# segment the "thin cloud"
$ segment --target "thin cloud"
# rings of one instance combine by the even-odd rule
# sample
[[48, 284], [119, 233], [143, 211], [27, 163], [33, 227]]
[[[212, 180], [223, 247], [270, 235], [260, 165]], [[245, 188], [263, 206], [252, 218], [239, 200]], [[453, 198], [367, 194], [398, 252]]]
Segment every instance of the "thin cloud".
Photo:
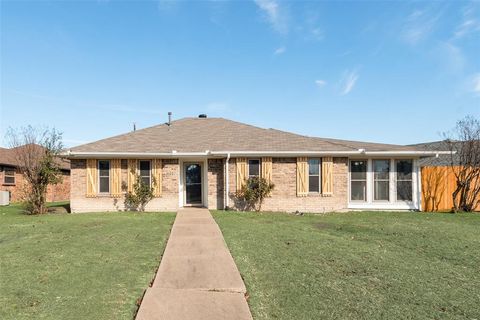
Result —
[[287, 33], [288, 29], [286, 18], [285, 9], [280, 7], [278, 0], [254, 0], [255, 3], [263, 13], [271, 26], [274, 30], [280, 33]]
[[442, 13], [432, 14], [424, 10], [420, 10], [416, 9], [407, 18], [404, 25], [405, 26], [403, 30], [401, 35], [404, 41], [411, 45], [415, 45], [426, 39], [434, 30]]
[[474, 33], [480, 32], [480, 19], [478, 18], [480, 15], [476, 11], [480, 11], [475, 3], [471, 3], [471, 4], [463, 8], [463, 17], [461, 22], [456, 28], [453, 35], [453, 39], [459, 39]]
[[321, 28], [317, 27], [312, 29], [311, 29], [310, 33], [312, 38], [319, 41], [324, 39], [325, 38], [325, 34], [323, 30]]
[[321, 80], [321, 79], [319, 80], [315, 80], [315, 82], [316, 86], [320, 88], [324, 87], [327, 83], [325, 80]]
[[287, 48], [283, 46], [278, 48], [274, 51], [274, 55], [279, 55], [285, 53], [286, 49]]
[[444, 42], [440, 43], [436, 52], [441, 56], [441, 60], [442, 64], [448, 69], [453, 72], [459, 72], [463, 70], [465, 66], [466, 62], [465, 57], [460, 47], [456, 46], [451, 42]]
[[348, 71], [348, 69], [344, 74], [341, 81], [341, 95], [346, 95], [350, 93], [352, 91], [356, 84], [359, 78], [359, 74], [357, 70]]

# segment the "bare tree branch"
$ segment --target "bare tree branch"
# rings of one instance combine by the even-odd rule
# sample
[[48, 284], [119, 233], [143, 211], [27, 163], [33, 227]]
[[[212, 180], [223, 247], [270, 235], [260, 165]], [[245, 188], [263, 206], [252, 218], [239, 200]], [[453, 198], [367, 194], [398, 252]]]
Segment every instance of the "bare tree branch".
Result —
[[26, 182], [26, 189], [23, 196], [27, 212], [31, 214], [39, 214], [47, 212], [45, 204], [47, 188], [49, 184], [55, 184], [61, 181], [60, 159], [58, 157], [63, 148], [62, 139], [62, 134], [54, 129], [42, 128], [35, 128], [31, 126], [28, 126], [15, 129], [11, 128], [8, 129], [6, 137], [10, 147], [13, 151], [16, 163], [23, 175]]
[[446, 142], [451, 153], [450, 167], [455, 176], [457, 186], [452, 195], [454, 206], [453, 211], [465, 211], [469, 212], [475, 210], [480, 203], [480, 121], [472, 116], [469, 116], [457, 122], [455, 131], [445, 135], [447, 138]]

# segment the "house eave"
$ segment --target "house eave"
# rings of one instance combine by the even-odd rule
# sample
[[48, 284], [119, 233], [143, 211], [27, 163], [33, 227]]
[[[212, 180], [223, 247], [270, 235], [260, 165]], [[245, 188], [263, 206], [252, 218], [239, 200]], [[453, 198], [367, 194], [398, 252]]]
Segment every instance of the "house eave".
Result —
[[207, 150], [203, 152], [175, 152], [177, 151], [168, 152], [92, 152], [68, 151], [61, 154], [68, 158], [77, 158], [81, 159], [92, 158], [135, 158], [139, 159], [146, 158], [180, 158], [203, 157], [226, 157], [229, 155], [235, 157], [249, 157], [260, 156], [281, 157], [304, 156], [337, 156], [341, 157], [360, 156], [370, 156], [374, 157], [383, 156], [411, 156], [415, 157], [424, 156], [436, 156], [442, 154], [451, 154], [451, 151], [418, 151], [414, 150], [410, 151], [367, 151], [363, 149], [348, 151], [211, 151]]

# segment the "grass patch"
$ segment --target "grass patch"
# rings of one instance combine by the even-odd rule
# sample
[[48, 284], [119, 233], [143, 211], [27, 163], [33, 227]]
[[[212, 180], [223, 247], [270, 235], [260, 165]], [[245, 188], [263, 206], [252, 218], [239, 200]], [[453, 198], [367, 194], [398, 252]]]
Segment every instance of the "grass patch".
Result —
[[246, 284], [250, 296], [249, 303], [254, 319], [480, 319], [480, 214], [442, 214], [375, 212], [361, 212], [298, 216], [283, 214], [227, 212], [217, 211], [214, 216], [222, 231]]
[[[0, 319], [131, 319], [136, 309], [136, 301], [147, 287], [156, 270], [174, 219], [174, 213], [102, 213], [68, 214], [55, 213], [38, 216], [23, 215], [18, 205], [0, 208], [0, 315]], [[54, 212], [62, 212], [67, 203], [57, 203], [52, 206]]]

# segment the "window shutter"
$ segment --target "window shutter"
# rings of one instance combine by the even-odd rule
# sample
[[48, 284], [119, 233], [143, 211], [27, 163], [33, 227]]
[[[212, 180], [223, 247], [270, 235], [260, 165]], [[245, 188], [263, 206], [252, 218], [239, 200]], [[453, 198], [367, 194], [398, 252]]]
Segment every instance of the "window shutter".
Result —
[[261, 168], [261, 172], [262, 178], [266, 179], [267, 181], [272, 182], [272, 158], [270, 157], [266, 157], [262, 158]]
[[161, 197], [162, 195], [162, 159], [153, 159], [152, 162], [152, 176], [154, 179], [153, 188], [155, 198], [156, 197]]
[[86, 162], [87, 187], [86, 196], [87, 197], [96, 197], [97, 195], [98, 176], [97, 173], [97, 160], [95, 159], [87, 159]]
[[305, 157], [300, 157], [298, 158], [297, 159], [297, 196], [299, 197], [303, 197], [307, 196], [308, 192], [308, 182], [307, 184], [308, 176], [308, 169], [307, 158]]
[[333, 157], [323, 157], [322, 160], [322, 194], [328, 196], [334, 195], [333, 194]]
[[121, 197], [122, 193], [121, 186], [121, 159], [112, 159], [111, 162], [111, 173], [110, 184], [111, 196], [115, 198]]
[[138, 166], [138, 160], [134, 159], [129, 159], [128, 162], [128, 183], [127, 181], [128, 192], [133, 192], [133, 186], [135, 182], [137, 174]]
[[247, 165], [246, 158], [237, 158], [236, 161], [236, 188], [237, 192], [242, 190], [243, 186], [245, 185], [247, 173]]

